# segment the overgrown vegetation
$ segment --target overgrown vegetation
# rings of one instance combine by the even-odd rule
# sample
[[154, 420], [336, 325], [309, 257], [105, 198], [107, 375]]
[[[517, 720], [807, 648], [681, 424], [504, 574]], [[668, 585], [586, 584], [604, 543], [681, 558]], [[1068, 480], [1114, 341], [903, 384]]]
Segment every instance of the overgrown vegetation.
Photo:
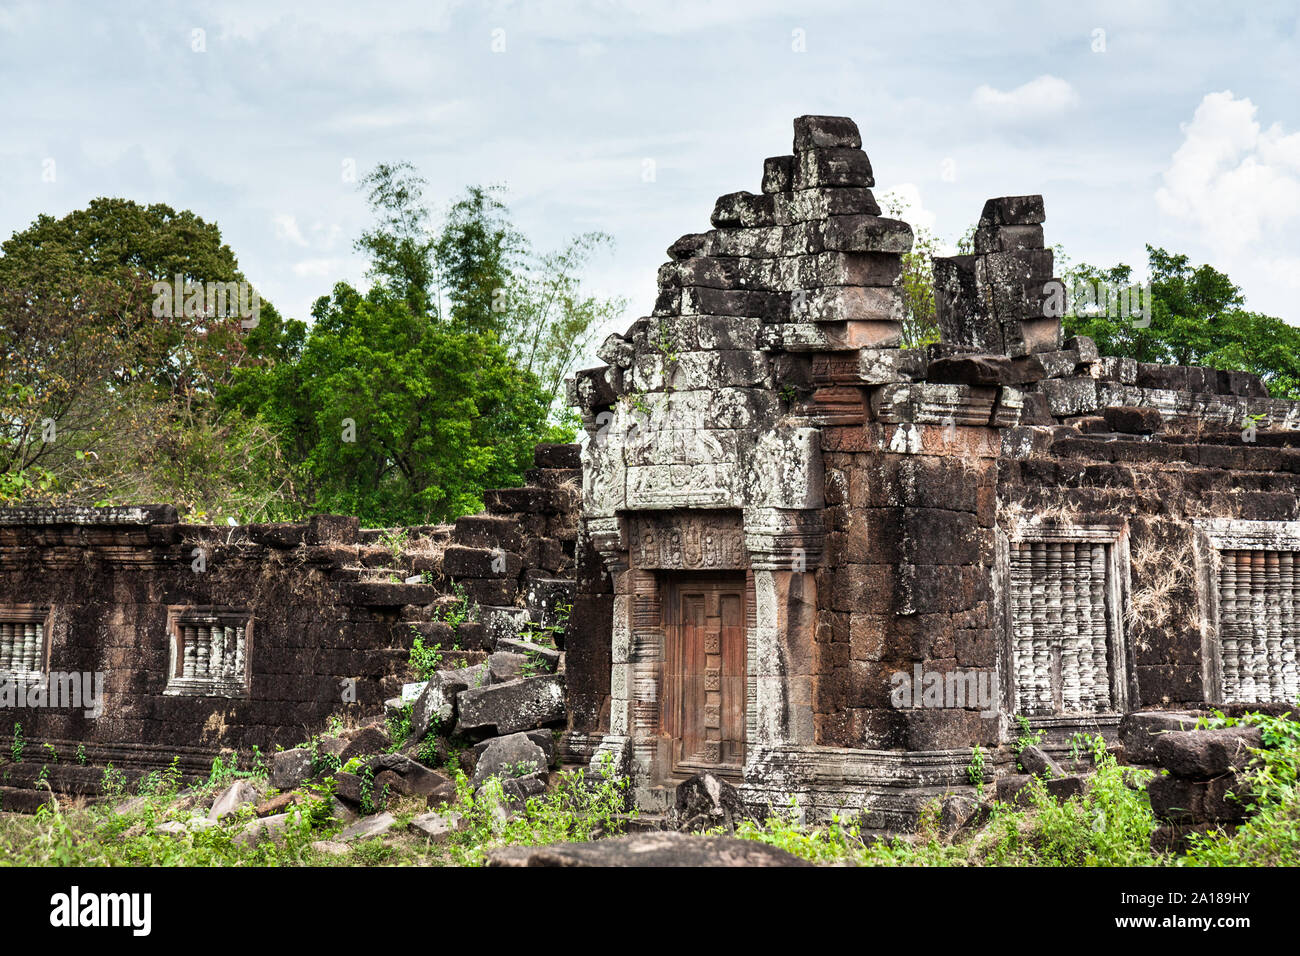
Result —
[[[422, 200], [423, 181], [407, 164], [383, 164], [362, 182], [376, 220], [356, 244], [370, 259], [368, 291], [339, 282], [312, 307], [313, 324], [286, 319], [258, 295], [255, 315], [234, 311], [224, 289], [254, 294], [218, 227], [188, 211], [103, 197], [60, 219], [44, 216], [0, 245], [0, 352], [11, 360], [0, 365], [0, 504], [118, 504], [172, 501], [187, 520], [216, 523], [290, 519], [321, 512], [349, 513], [374, 526], [444, 521], [481, 508], [484, 489], [520, 484], [537, 442], [571, 440], [576, 419], [561, 408], [564, 377], [598, 330], [623, 311], [624, 302], [587, 293], [581, 277], [593, 259], [612, 244], [602, 232], [583, 233], [555, 253], [535, 254], [494, 187], [470, 187], [437, 225]], [[164, 311], [156, 285], [177, 286]]]
[[[480, 865], [491, 847], [591, 840], [622, 834], [636, 814], [627, 812], [627, 783], [607, 771], [594, 780], [582, 772], [553, 773], [550, 788], [511, 815], [500, 780], [474, 791], [453, 754], [443, 766], [456, 782], [456, 801], [440, 810], [460, 814], [463, 827], [439, 845], [402, 826], [427, 809], [418, 799], [396, 798], [388, 806], [400, 825], [390, 836], [353, 843], [345, 856], [333, 856], [311, 846], [337, 834], [343, 825], [331, 810], [332, 772], [363, 772], [363, 796], [373, 811], [381, 801], [359, 758], [340, 768], [336, 759], [321, 764], [328, 776], [302, 794], [281, 837], [251, 846], [236, 839], [253, 818], [251, 807], [224, 823], [188, 829], [178, 828], [235, 779], [246, 779], [266, 791], [266, 766], [258, 754], [241, 770], [236, 762], [215, 761], [206, 781], [184, 790], [177, 765], [143, 776], [128, 796], [120, 773], [108, 768], [103, 786], [109, 798], [101, 805], [56, 802], [34, 815], [0, 814], [0, 861], [20, 865]], [[857, 822], [840, 818], [819, 826], [807, 824], [797, 799], [771, 811], [763, 822], [740, 822], [735, 835], [773, 845], [817, 864], [884, 866], [1189, 866], [1294, 865], [1300, 862], [1300, 802], [1297, 798], [1297, 773], [1300, 768], [1300, 724], [1283, 717], [1250, 715], [1234, 720], [1216, 714], [1205, 726], [1255, 725], [1262, 729], [1265, 746], [1245, 779], [1242, 796], [1254, 815], [1234, 833], [1221, 832], [1195, 838], [1186, 854], [1154, 853], [1149, 842], [1157, 824], [1144, 788], [1152, 772], [1119, 765], [1100, 737], [1079, 736], [1074, 742], [1075, 756], [1094, 763], [1083, 793], [1058, 803], [1039, 778], [1030, 782], [1023, 807], [991, 802], [981, 820], [954, 835], [943, 831], [937, 801], [923, 812], [917, 834], [884, 841], [863, 833]], [[1022, 724], [1021, 749], [1040, 738]], [[180, 833], [158, 832], [163, 824]]]
[[[1245, 292], [1225, 274], [1207, 264], [1193, 265], [1188, 256], [1147, 245], [1147, 275], [1151, 283], [1152, 315], [1139, 323], [1100, 306], [1077, 308], [1063, 319], [1066, 333], [1093, 337], [1102, 354], [1131, 357], [1143, 362], [1204, 366], [1255, 373], [1261, 377], [1275, 398], [1300, 398], [1300, 330], [1281, 319], [1245, 309]], [[1081, 281], [1120, 289], [1137, 281], [1131, 267], [1122, 263], [1103, 269], [1082, 264], [1062, 274], [1070, 287]]]
[[1214, 717], [1202, 722], [1202, 726], [1221, 727], [1240, 725], [1256, 726], [1261, 729], [1264, 747], [1257, 751], [1258, 764], [1247, 772], [1241, 792], [1234, 794], [1251, 812], [1246, 822], [1232, 835], [1217, 831], [1193, 837], [1191, 849], [1179, 863], [1190, 866], [1300, 866], [1300, 793], [1297, 789], [1297, 775], [1300, 770], [1300, 723], [1287, 716], [1283, 717], [1249, 714], [1235, 720], [1216, 712]]
[[[107, 800], [100, 805], [54, 801], [33, 815], [0, 814], [0, 863], [12, 865], [128, 866], [481, 865], [492, 847], [589, 840], [621, 834], [637, 814], [626, 812], [626, 782], [606, 773], [593, 780], [583, 771], [556, 773], [546, 794], [530, 798], [517, 814], [508, 813], [507, 800], [499, 781], [491, 781], [475, 794], [465, 773], [451, 765], [458, 792], [455, 801], [439, 812], [460, 814], [463, 826], [444, 844], [436, 844], [415, 831], [402, 829], [416, 814], [428, 811], [418, 799], [401, 798], [388, 807], [399, 823], [393, 836], [353, 842], [347, 855], [336, 856], [311, 847], [314, 842], [331, 840], [344, 826], [331, 809], [332, 778], [308, 788], [279, 837], [250, 845], [237, 838], [254, 819], [252, 805], [225, 822], [181, 828], [238, 775], [265, 788], [265, 767], [260, 773], [241, 771], [217, 761], [205, 782], [184, 790], [177, 767], [144, 776], [129, 796], [116, 772], [106, 775]], [[366, 800], [379, 803], [372, 782]], [[158, 831], [169, 826], [175, 833]]]

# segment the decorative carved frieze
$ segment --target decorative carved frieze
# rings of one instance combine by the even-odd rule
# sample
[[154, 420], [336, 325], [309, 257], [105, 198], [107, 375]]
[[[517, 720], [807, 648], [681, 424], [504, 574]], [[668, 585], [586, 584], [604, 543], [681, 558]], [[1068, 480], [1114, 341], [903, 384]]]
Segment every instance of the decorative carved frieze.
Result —
[[733, 570], [747, 568], [744, 533], [739, 514], [680, 514], [637, 516], [628, 518], [630, 551], [634, 565], [641, 569], [686, 570]]

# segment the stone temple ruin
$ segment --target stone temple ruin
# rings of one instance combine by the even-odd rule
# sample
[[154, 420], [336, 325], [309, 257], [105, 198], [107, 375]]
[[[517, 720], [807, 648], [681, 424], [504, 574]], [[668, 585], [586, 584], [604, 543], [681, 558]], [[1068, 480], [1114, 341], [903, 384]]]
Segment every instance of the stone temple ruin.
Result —
[[[223, 747], [291, 745], [339, 710], [339, 682], [356, 681], [355, 707], [377, 711], [398, 689], [412, 625], [464, 669], [486, 667], [485, 686], [450, 682], [437, 706], [471, 736], [560, 729], [555, 763], [621, 766], [642, 809], [670, 808], [679, 782], [705, 770], [730, 781], [756, 810], [795, 797], [811, 819], [859, 812], [869, 828], [908, 829], [929, 800], [969, 789], [972, 747], [986, 751], [988, 777], [1015, 772], [1011, 746], [1025, 720], [1059, 756], [1076, 732], [1099, 733], [1121, 747], [1126, 714], [1289, 704], [1300, 694], [1300, 404], [1274, 399], [1254, 375], [1101, 356], [1089, 339], [1067, 338], [1046, 302], [1056, 287], [1041, 196], [989, 199], [975, 233], [975, 253], [934, 261], [939, 344], [902, 349], [901, 256], [912, 248], [911, 228], [879, 214], [871, 165], [851, 119], [799, 117], [792, 154], [765, 160], [761, 192], [721, 196], [709, 230], [672, 243], [653, 312], [601, 346], [602, 367], [577, 373], [570, 387], [587, 435], [578, 446], [541, 446], [530, 487], [489, 493], [487, 514], [412, 532], [424, 549], [397, 553], [346, 517], [233, 529], [180, 526], [170, 508], [0, 511], [0, 669], [107, 672], [104, 717], [55, 710], [15, 714], [31, 741], [84, 742], [94, 761], [146, 768], [180, 753], [198, 772]], [[528, 627], [552, 625], [565, 609], [558, 657], [540, 675], [492, 665]], [[484, 608], [482, 619], [453, 636], [435, 614], [455, 580]], [[425, 584], [375, 581], [376, 571], [427, 574]], [[191, 572], [194, 549], [206, 547], [209, 573]]]

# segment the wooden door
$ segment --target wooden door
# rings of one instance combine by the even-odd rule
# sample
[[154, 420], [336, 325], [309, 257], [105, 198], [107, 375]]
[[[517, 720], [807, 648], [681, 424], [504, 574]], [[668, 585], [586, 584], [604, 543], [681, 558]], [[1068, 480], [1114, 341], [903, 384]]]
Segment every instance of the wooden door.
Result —
[[743, 574], [678, 576], [665, 581], [664, 619], [665, 648], [661, 722], [663, 733], [671, 739], [673, 773], [689, 773], [711, 770], [731, 775], [740, 773], [744, 760], [746, 685], [746, 578]]

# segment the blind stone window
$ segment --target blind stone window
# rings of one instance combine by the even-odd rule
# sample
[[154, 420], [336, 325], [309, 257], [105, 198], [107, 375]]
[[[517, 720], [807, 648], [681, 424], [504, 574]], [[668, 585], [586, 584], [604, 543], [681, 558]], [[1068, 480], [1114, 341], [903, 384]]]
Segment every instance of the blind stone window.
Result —
[[172, 669], [166, 693], [237, 697], [247, 696], [247, 656], [251, 619], [247, 612], [214, 612], [191, 609], [174, 614], [171, 623], [172, 649]]
[[48, 609], [12, 608], [0, 608], [0, 674], [18, 677], [41, 674], [44, 666]]
[[1300, 692], [1300, 669], [1296, 666], [1300, 637], [1300, 554], [1291, 550], [1221, 550], [1218, 581], [1219, 601], [1219, 634], [1223, 696], [1226, 701], [1247, 702], [1292, 701]]
[[1026, 715], [1058, 715], [1110, 711], [1113, 707], [1111, 691], [1108, 555], [1109, 544], [1093, 541], [1022, 540], [1011, 543], [1010, 560], [1013, 660], [1017, 712]]

